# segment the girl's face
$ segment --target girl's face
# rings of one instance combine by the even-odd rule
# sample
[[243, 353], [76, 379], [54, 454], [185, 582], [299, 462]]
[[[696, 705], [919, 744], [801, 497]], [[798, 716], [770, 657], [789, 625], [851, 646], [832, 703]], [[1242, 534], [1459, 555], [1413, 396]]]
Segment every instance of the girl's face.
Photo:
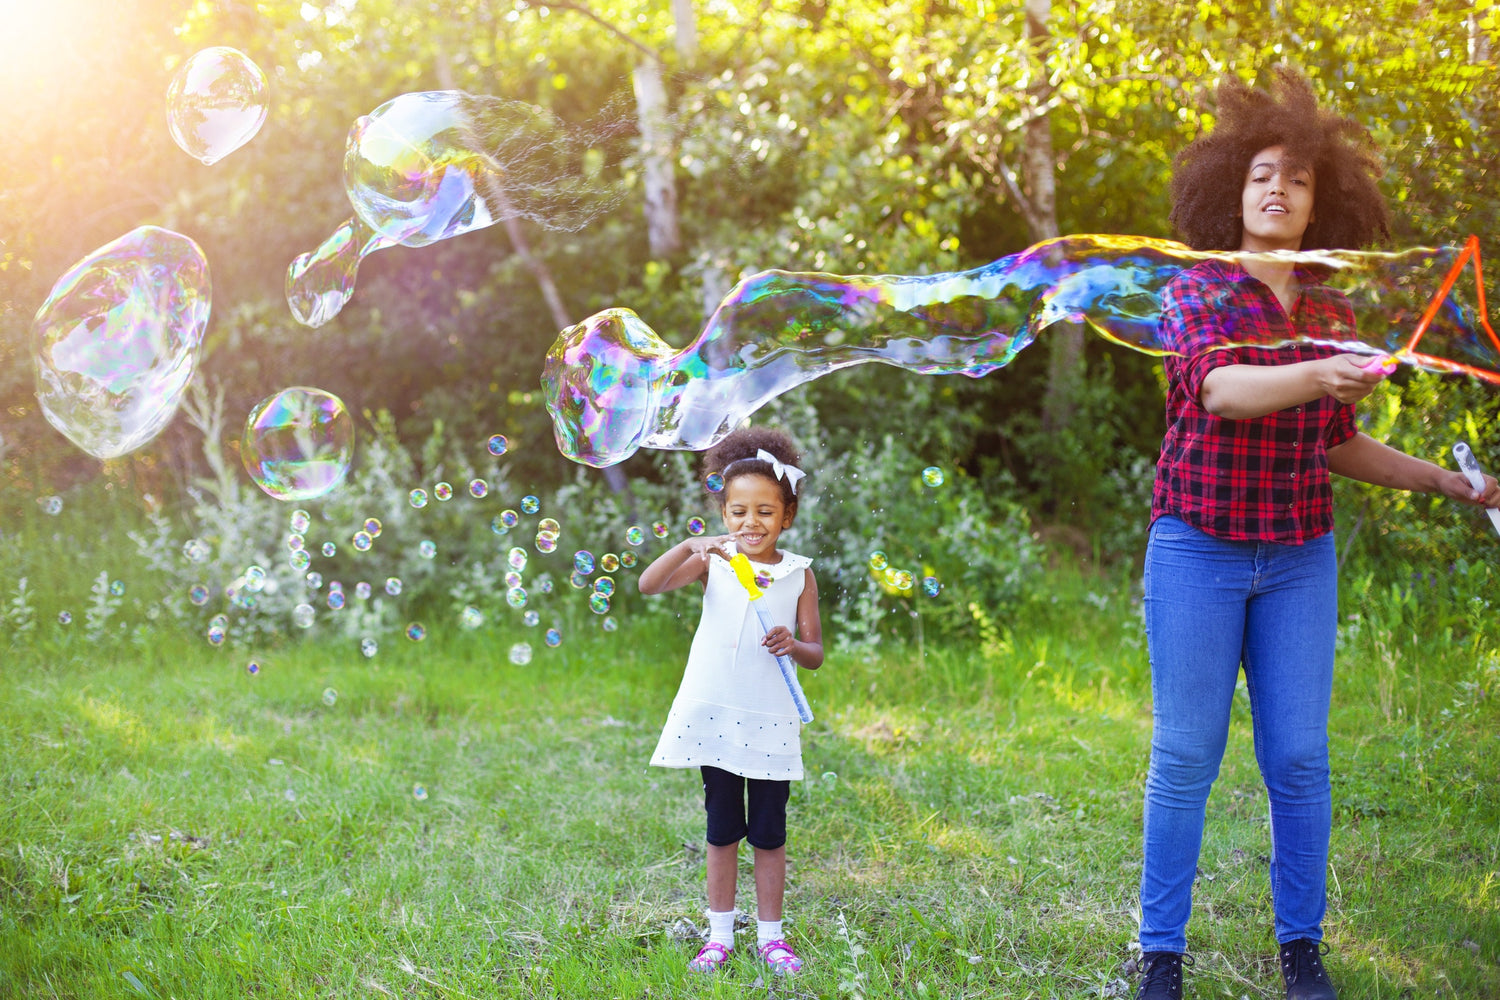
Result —
[[794, 514], [785, 504], [780, 484], [773, 479], [759, 474], [738, 475], [726, 484], [723, 517], [727, 532], [736, 536], [737, 549], [753, 560], [763, 561], [774, 554], [777, 540], [782, 531], [791, 525]]
[[1252, 157], [1242, 190], [1241, 216], [1243, 225], [1241, 251], [1300, 250], [1303, 236], [1313, 217], [1315, 179], [1310, 169], [1289, 167], [1282, 146], [1267, 147]]

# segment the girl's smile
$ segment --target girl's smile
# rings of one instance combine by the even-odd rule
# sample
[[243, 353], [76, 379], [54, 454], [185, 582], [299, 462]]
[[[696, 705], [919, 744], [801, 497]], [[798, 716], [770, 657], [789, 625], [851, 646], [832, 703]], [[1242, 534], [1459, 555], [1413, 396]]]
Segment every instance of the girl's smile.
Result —
[[738, 475], [726, 484], [723, 517], [727, 532], [735, 536], [737, 549], [753, 561], [771, 563], [779, 561], [776, 544], [782, 531], [792, 523], [792, 514], [785, 504], [780, 484], [766, 476], [758, 474]]

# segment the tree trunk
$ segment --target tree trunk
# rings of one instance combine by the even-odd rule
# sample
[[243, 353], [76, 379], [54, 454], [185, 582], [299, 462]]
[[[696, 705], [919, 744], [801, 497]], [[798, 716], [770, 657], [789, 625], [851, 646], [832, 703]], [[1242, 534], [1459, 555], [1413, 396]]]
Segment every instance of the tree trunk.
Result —
[[662, 80], [660, 59], [645, 59], [636, 64], [633, 77], [644, 166], [645, 212], [651, 256], [656, 259], [670, 258], [681, 249], [673, 159], [673, 140], [667, 112], [667, 94]]
[[692, 63], [696, 56], [698, 43], [695, 16], [692, 0], [672, 0], [672, 9], [674, 25], [674, 44], [679, 56], [685, 65]]

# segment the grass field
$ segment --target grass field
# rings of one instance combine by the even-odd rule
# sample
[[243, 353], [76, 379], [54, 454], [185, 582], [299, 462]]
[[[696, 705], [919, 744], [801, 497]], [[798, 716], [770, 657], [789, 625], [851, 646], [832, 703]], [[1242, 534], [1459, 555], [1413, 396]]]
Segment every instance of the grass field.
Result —
[[[428, 997], [1127, 997], [1149, 733], [1148, 673], [1130, 584], [1073, 579], [963, 647], [879, 648], [869, 656], [836, 649], [806, 685], [818, 719], [804, 731], [808, 778], [792, 791], [788, 931], [808, 969], [788, 983], [761, 979], [748, 928], [727, 974], [703, 978], [684, 969], [704, 920], [702, 821], [695, 774], [645, 767], [685, 658], [688, 630], [661, 617], [626, 620], [615, 634], [581, 630], [521, 668], [506, 661], [511, 635], [436, 631], [420, 645], [390, 639], [371, 661], [346, 647], [308, 643], [265, 655], [259, 675], [246, 674], [244, 654], [169, 634], [144, 649], [90, 649], [81, 643], [13, 649], [5, 655], [0, 721], [4, 794], [0, 841], [0, 996], [61, 998]], [[1500, 671], [1496, 633], [1428, 634], [1365, 622], [1345, 629], [1334, 713], [1335, 824], [1327, 931], [1331, 972], [1347, 998], [1500, 997]], [[1228, 756], [1213, 796], [1190, 937], [1189, 997], [1280, 997], [1266, 871], [1267, 809], [1251, 751], [1247, 704], [1240, 696]], [[754, 912], [747, 857], [738, 904]]]

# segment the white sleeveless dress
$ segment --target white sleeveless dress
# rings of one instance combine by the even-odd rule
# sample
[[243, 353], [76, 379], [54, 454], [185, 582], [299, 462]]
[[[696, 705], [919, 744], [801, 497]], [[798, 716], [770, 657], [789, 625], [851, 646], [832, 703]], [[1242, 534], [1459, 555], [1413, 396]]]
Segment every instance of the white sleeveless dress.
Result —
[[[652, 766], [675, 767], [713, 766], [751, 779], [796, 780], [804, 777], [800, 751], [800, 719], [774, 656], [761, 643], [763, 631], [756, 611], [727, 561], [710, 554], [701, 620], [694, 636], [684, 676], [651, 761]], [[812, 559], [783, 550], [777, 565], [753, 564], [760, 575], [773, 579], [757, 603], [763, 606], [772, 622], [795, 630], [797, 606]]]

